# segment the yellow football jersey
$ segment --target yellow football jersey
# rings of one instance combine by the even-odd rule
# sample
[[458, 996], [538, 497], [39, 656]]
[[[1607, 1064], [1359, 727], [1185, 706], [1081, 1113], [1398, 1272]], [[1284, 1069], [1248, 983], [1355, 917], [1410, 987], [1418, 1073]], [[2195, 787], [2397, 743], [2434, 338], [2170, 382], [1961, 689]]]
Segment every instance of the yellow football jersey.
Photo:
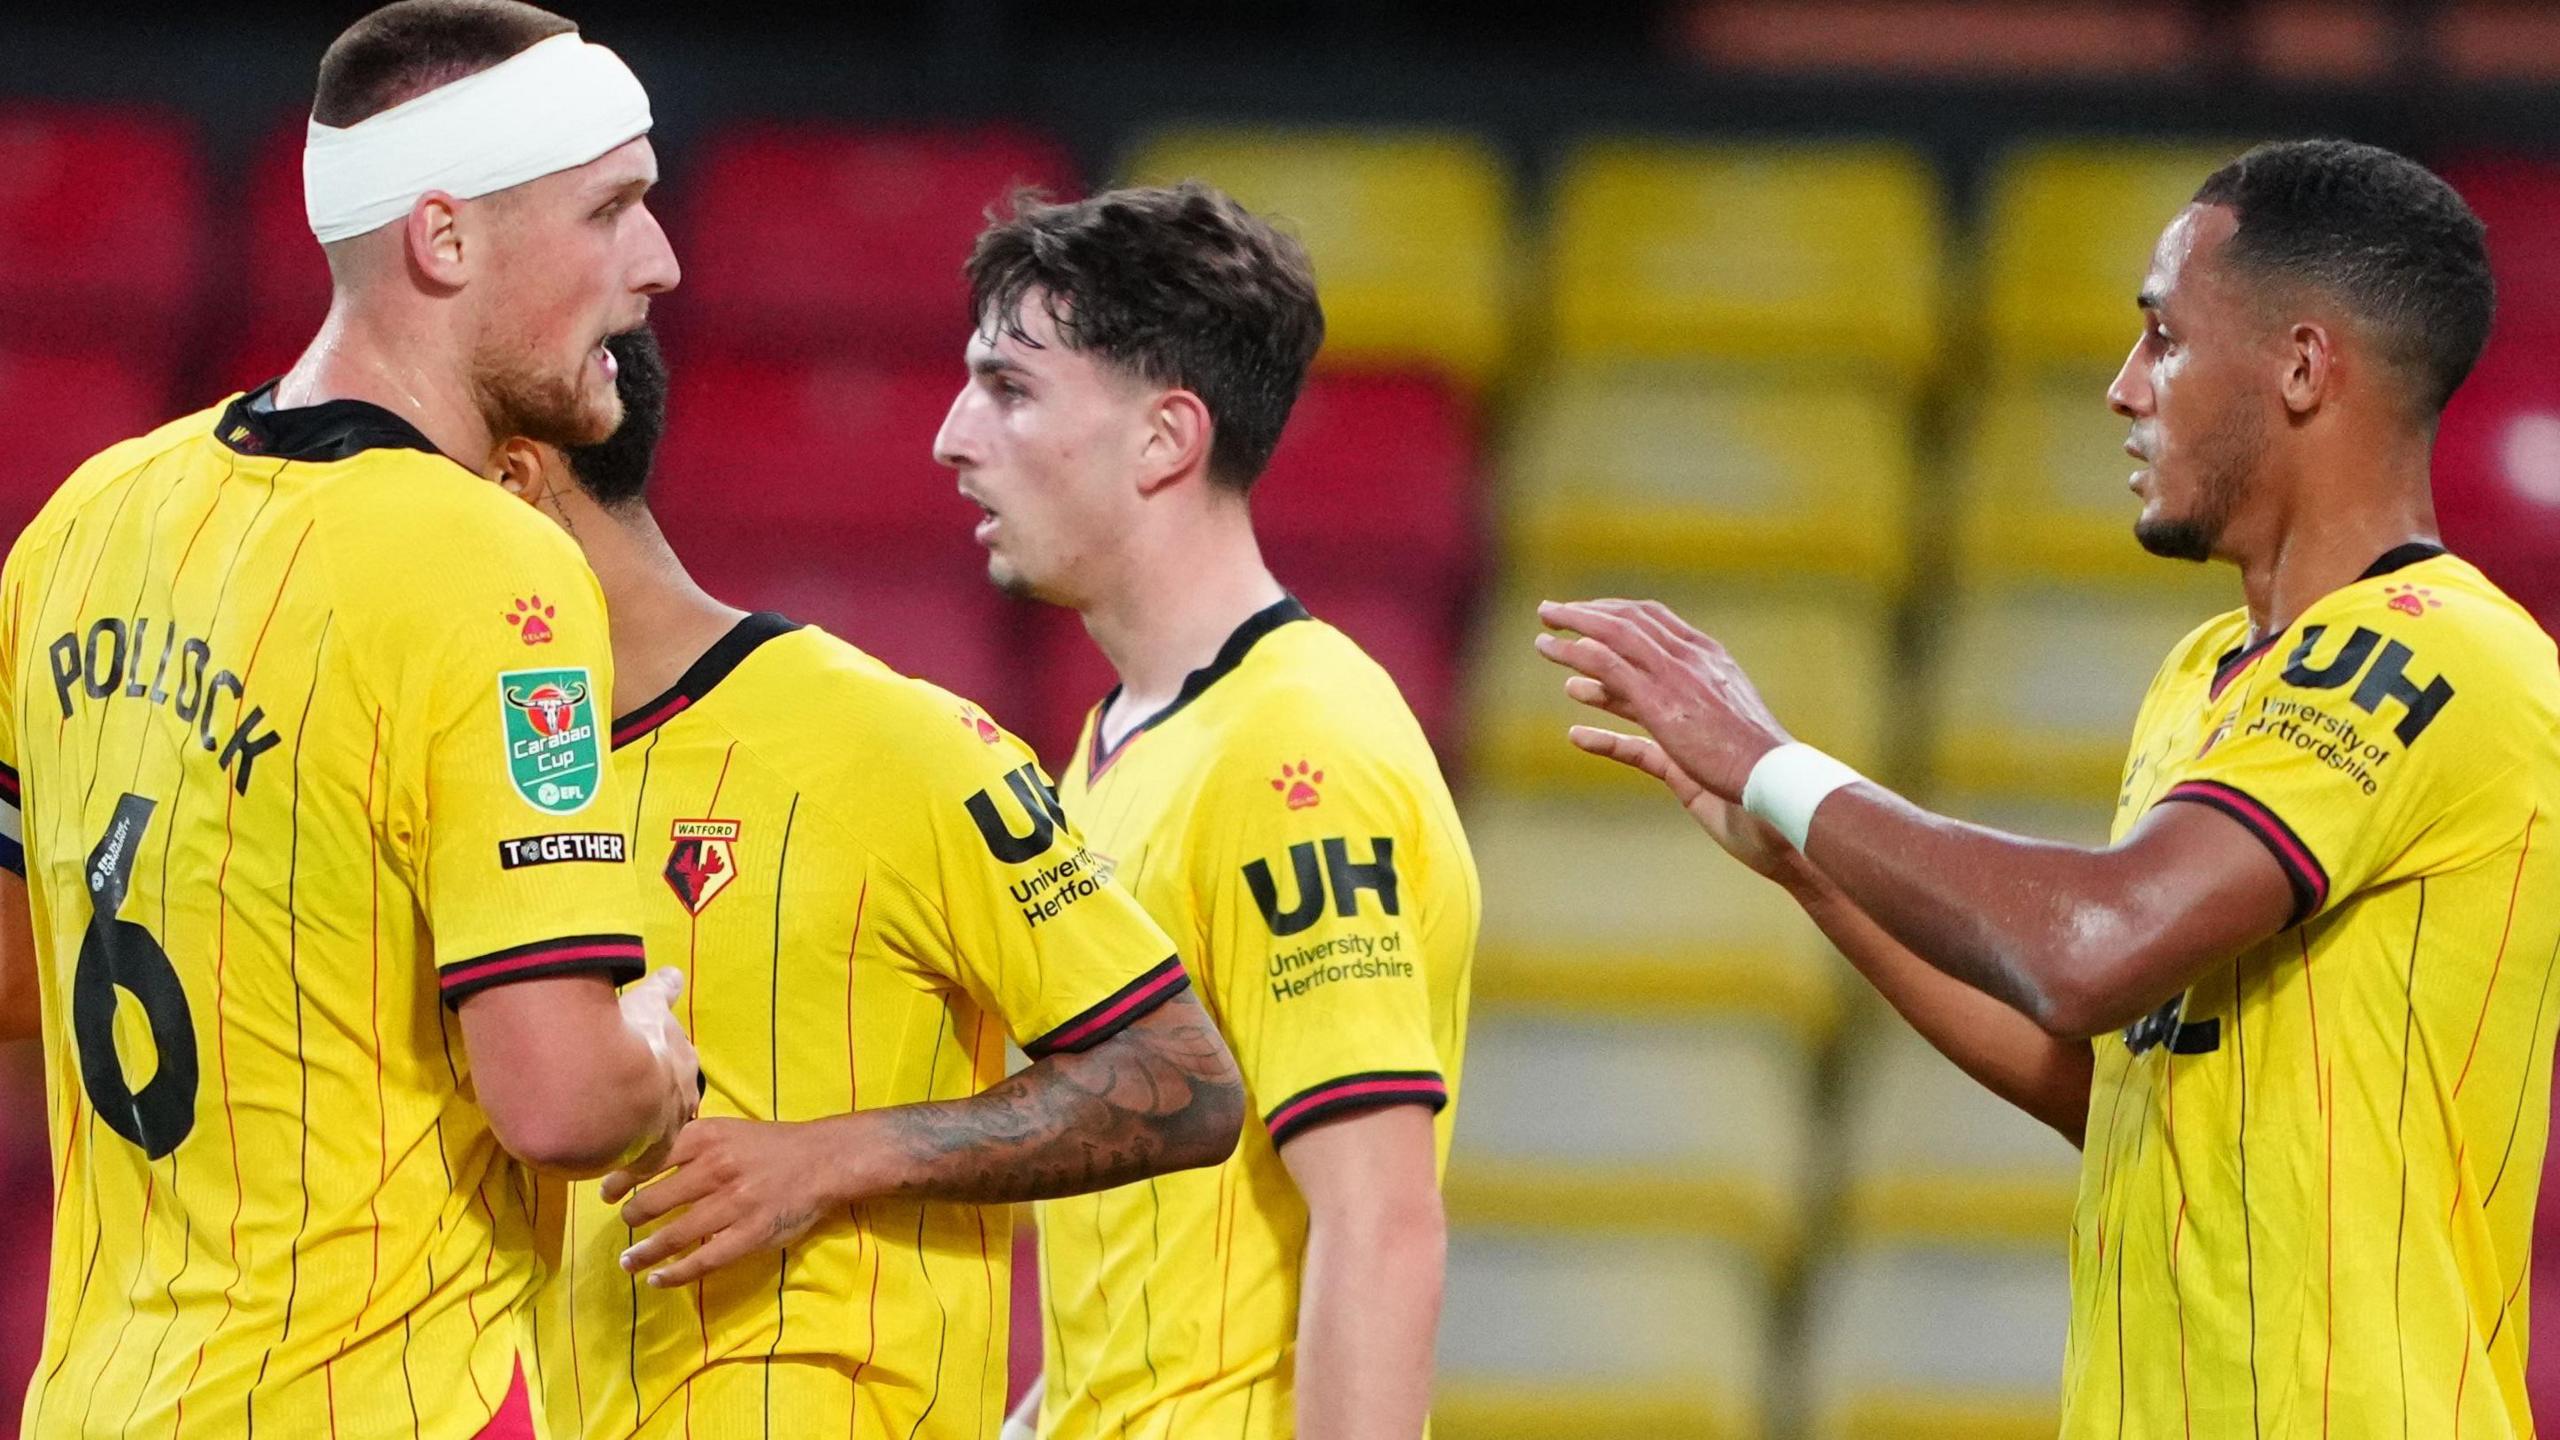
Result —
[[391, 413], [351, 400], [280, 412], [241, 398], [107, 451], [74, 474], [17, 543], [0, 578], [0, 742], [28, 886], [39, 960], [56, 1196], [47, 1327], [23, 1426], [29, 1437], [118, 1434], [471, 1437], [488, 1421], [511, 1382], [517, 1309], [535, 1274], [522, 1170], [501, 1151], [479, 1110], [452, 1006], [486, 985], [589, 968], [625, 980], [642, 971], [632, 878], [616, 851], [574, 871], [524, 869], [513, 856], [623, 811], [603, 758], [610, 657], [598, 585], [572, 543], [537, 513], [451, 461]]
[[2065, 1436], [2494, 1437], [2532, 1434], [2524, 1377], [2529, 1241], [2549, 1122], [2560, 920], [2560, 670], [2551, 640], [2470, 565], [2429, 546], [2406, 546], [2253, 645], [2244, 611], [2210, 621], [2169, 657], [2141, 711], [2115, 823], [2119, 836], [2162, 801], [2209, 804], [2261, 837], [2291, 879], [2297, 904], [2293, 925], [2121, 1034], [2098, 1040], [2083, 1176], [2073, 1231], [2073, 1312], [2066, 1371]]
[[[632, 854], [648, 870], [641, 913], [651, 956], [688, 974], [681, 1010], [709, 1085], [703, 1113], [787, 1122], [977, 1094], [1004, 1077], [1008, 1035], [1033, 1056], [1097, 1044], [1188, 985], [1169, 938], [1126, 893], [1104, 881], [1027, 749], [949, 692], [899, 675], [836, 637], [765, 613], [745, 618], [662, 696], [628, 707], [615, 732]], [[552, 1437], [803, 1435], [983, 1440], [997, 1433], [1006, 1401], [1011, 1208], [899, 1201], [868, 1202], [783, 1252], [746, 1258], [683, 1290], [655, 1291], [617, 1266], [635, 1235], [590, 1184], [545, 1191], [540, 1226], [559, 1258], [536, 1306], [527, 1364]]]
[[1427, 741], [1386, 673], [1341, 633], [1287, 599], [1249, 619], [1167, 707], [1103, 752], [1090, 717], [1061, 794], [1108, 865], [1174, 937], [1244, 1073], [1251, 1117], [1229, 1162], [1091, 1196], [1042, 1203], [1039, 1218], [1046, 1328], [1042, 1434], [1052, 1440], [1209, 1435], [1285, 1440], [1294, 1433], [1292, 1374], [1307, 1212], [1276, 1148], [1320, 1119], [1367, 1106], [1413, 1103], [1435, 1108], [1440, 1161], [1445, 1165], [1459, 1078], [1481, 892], [1457, 813]]

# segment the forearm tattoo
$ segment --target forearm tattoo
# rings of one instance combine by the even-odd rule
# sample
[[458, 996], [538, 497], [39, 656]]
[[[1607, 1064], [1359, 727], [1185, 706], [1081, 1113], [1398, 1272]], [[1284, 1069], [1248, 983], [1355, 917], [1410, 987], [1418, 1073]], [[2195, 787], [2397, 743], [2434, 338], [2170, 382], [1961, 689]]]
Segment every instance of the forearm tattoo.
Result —
[[901, 1154], [909, 1180], [891, 1192], [899, 1197], [998, 1205], [1107, 1189], [1171, 1170], [1216, 1163], [1233, 1150], [1244, 1110], [1242, 1087], [1226, 1047], [1201, 1006], [1184, 994], [1087, 1051], [1050, 1055], [972, 1099], [901, 1106], [880, 1112], [884, 1133]]

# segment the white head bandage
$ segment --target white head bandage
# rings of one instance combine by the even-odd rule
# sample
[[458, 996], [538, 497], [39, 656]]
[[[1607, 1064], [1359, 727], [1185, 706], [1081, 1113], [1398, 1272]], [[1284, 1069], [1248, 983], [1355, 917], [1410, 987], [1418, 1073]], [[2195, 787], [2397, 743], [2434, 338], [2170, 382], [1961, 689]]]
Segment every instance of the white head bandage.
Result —
[[304, 155], [305, 210], [312, 232], [325, 244], [361, 235], [404, 218], [420, 197], [432, 190], [472, 199], [588, 163], [652, 129], [647, 92], [617, 55], [570, 32], [547, 38], [511, 58], [342, 129], [311, 122]]

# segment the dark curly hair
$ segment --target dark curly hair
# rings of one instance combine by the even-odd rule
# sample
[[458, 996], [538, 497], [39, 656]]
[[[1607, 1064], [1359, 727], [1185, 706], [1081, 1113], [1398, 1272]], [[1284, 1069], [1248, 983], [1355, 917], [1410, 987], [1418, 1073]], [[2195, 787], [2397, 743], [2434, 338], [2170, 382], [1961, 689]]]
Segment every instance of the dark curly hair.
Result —
[[595, 444], [564, 450], [572, 474], [582, 489], [607, 510], [627, 511], [645, 502], [656, 451], [666, 423], [669, 376], [654, 331], [645, 327], [608, 338], [606, 345], [618, 364], [616, 386], [624, 407], [623, 421], [609, 437]]
[[2195, 203], [2230, 208], [2239, 223], [2226, 254], [2244, 273], [2311, 285], [2338, 299], [2369, 325], [2387, 360], [2407, 376], [2424, 415], [2436, 415], [2471, 371], [2486, 344], [2496, 303], [2482, 223], [2449, 184], [2416, 162], [2384, 149], [2340, 140], [2271, 143], [2250, 150], [2208, 178], [2194, 196]]
[[1067, 345], [1157, 383], [1197, 393], [1213, 420], [1210, 476], [1238, 490], [1248, 489], [1269, 461], [1325, 332], [1313, 269], [1302, 246], [1213, 187], [1194, 181], [1166, 187], [1124, 188], [1065, 205], [1048, 203], [1035, 192], [1017, 192], [990, 220], [967, 263], [973, 325], [1027, 342], [1020, 307], [1034, 295]]

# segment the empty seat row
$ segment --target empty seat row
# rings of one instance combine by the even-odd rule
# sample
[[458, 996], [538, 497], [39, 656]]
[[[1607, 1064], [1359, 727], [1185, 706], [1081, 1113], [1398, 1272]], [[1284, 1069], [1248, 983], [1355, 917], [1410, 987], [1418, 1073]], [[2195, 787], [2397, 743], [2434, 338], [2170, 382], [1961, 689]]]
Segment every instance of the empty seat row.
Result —
[[[1191, 128], [1140, 139], [1115, 169], [1124, 178], [1213, 180], [1301, 230], [1315, 259], [1333, 321], [1329, 365], [1433, 369], [1474, 384], [1536, 349], [1583, 361], [1705, 357], [1850, 370], [1901, 385], [1938, 373], [1953, 341], [2011, 368], [2110, 363], [2129, 346], [2133, 291], [2156, 232], [2238, 142], [2165, 145], [2118, 141], [2027, 144], [1994, 165], [1977, 225], [1980, 246], [1957, 248], [1943, 180], [1926, 154], [1893, 142], [1587, 140], [1554, 157], [1552, 177], [1528, 218], [1507, 159], [1475, 136], [1441, 131]], [[752, 123], [717, 132], [688, 157], [661, 203], [691, 274], [667, 312], [706, 343], [762, 354], [863, 354], [902, 362], [955, 355], [967, 320], [959, 267], [989, 207], [1020, 187], [1073, 194], [1078, 167], [1051, 138], [1014, 128], [873, 129]], [[214, 271], [240, 265], [252, 315], [313, 317], [324, 288], [317, 247], [301, 229], [295, 123], [283, 124], [254, 160], [246, 191], [248, 254], [205, 253], [212, 183], [184, 120], [146, 109], [16, 105], [0, 115], [0, 316], [81, 339], [100, 334], [161, 338], [190, 322]], [[2452, 170], [2490, 220], [2510, 326], [2540, 334], [2560, 323], [2560, 169], [2487, 159]], [[1956, 255], [1978, 250], [1981, 345], [1969, 337]]]
[[1816, 1268], [1801, 1355], [1782, 1343], [1790, 1327], [1756, 1260], [1707, 1238], [1659, 1234], [1471, 1225], [1453, 1224], [1435, 1387], [1434, 1433], [1452, 1440], [1582, 1440], [1591, 1436], [1674, 1435], [1702, 1440], [1752, 1440], [1799, 1433], [1821, 1440], [2029, 1440], [2054, 1433], [2069, 1307], [2067, 1268], [2058, 1247], [1990, 1253], [1931, 1247], [1852, 1247], [1828, 1257]]

